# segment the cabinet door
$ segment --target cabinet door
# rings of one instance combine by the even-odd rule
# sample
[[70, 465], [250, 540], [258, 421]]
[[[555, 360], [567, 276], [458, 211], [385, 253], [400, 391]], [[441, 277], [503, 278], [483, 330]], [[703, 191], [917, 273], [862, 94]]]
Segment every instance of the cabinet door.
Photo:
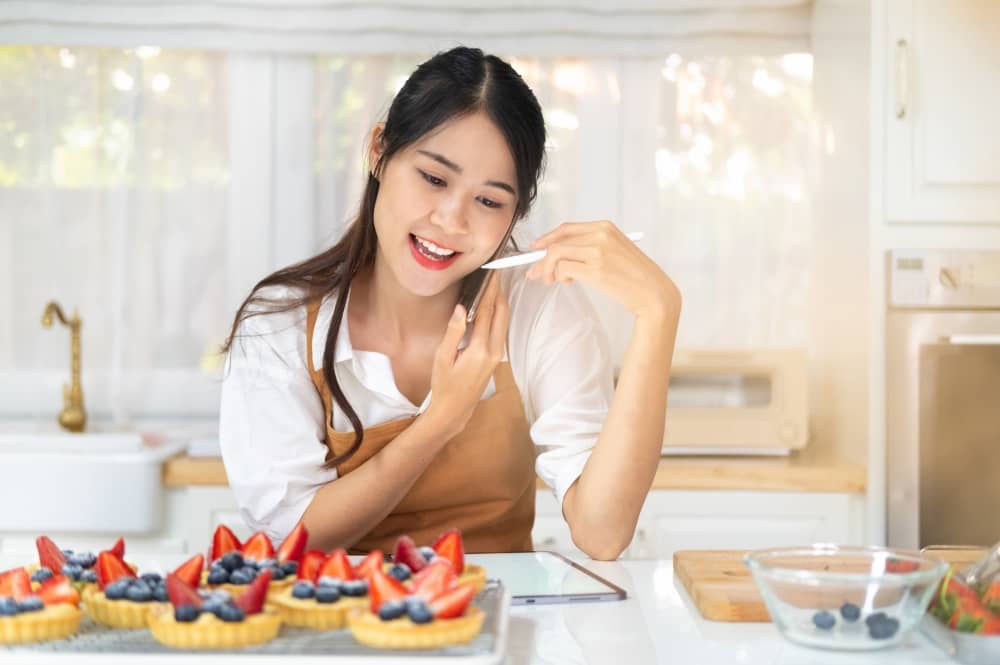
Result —
[[885, 64], [887, 102], [885, 112], [887, 147], [885, 176], [887, 216], [890, 222], [924, 221], [935, 222], [1000, 222], [1000, 133], [997, 120], [1000, 116], [1000, 3], [993, 0], [889, 0], [885, 41], [873, 41]]
[[683, 549], [752, 549], [813, 544], [817, 542], [831, 542], [841, 544], [860, 544], [863, 539], [863, 497], [859, 495], [832, 493], [737, 491], [655, 491], [647, 497], [633, 546], [637, 558], [670, 558], [675, 551]]

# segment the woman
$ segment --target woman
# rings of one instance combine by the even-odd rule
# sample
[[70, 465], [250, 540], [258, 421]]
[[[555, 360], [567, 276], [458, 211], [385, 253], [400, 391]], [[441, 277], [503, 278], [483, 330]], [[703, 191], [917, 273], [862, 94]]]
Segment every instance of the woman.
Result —
[[[511, 225], [526, 215], [533, 200], [543, 160], [545, 133], [541, 108], [527, 85], [505, 61], [464, 46], [435, 56], [418, 67], [393, 99], [386, 120], [371, 131], [368, 177], [357, 218], [334, 248], [261, 280], [238, 311], [226, 348], [230, 355], [222, 398], [220, 432], [227, 475], [247, 524], [280, 539], [301, 519], [310, 533], [310, 548], [390, 549], [400, 533], [427, 545], [446, 528], [459, 527], [468, 551], [530, 551], [537, 474], [555, 490], [576, 546], [595, 559], [613, 559], [628, 546], [660, 456], [669, 370], [681, 299], [672, 281], [610, 222], [565, 223], [531, 243], [548, 254], [531, 268], [509, 269], [490, 281], [469, 334], [459, 295], [463, 279], [494, 255]], [[615, 390], [606, 342], [575, 281], [592, 286], [624, 305], [636, 319]]]

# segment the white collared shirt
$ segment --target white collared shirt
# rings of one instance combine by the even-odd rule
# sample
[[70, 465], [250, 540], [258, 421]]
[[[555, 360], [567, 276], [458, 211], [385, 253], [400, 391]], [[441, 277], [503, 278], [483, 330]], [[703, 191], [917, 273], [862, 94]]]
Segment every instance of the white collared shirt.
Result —
[[[311, 349], [306, 350], [306, 312], [304, 307], [281, 313], [252, 316], [242, 322], [229, 354], [222, 390], [220, 418], [220, 443], [228, 480], [247, 525], [279, 541], [296, 525], [318, 489], [337, 478], [337, 471], [322, 469], [326, 454], [324, 406], [309, 373], [305, 353], [312, 353], [313, 367], [322, 368], [325, 341], [336, 299], [327, 297], [319, 309]], [[579, 477], [602, 428], [614, 392], [608, 341], [588, 300], [577, 285], [551, 285], [525, 279], [526, 267], [504, 270], [501, 282], [511, 307], [508, 341], [509, 359], [537, 451], [536, 474], [553, 489], [561, 505], [567, 489]], [[365, 428], [425, 412], [432, 398], [429, 394], [422, 404], [414, 405], [397, 389], [389, 358], [382, 353], [352, 349], [346, 314], [338, 332], [334, 369], [341, 387]], [[332, 424], [337, 431], [353, 432], [350, 422], [334, 402]], [[279, 299], [291, 293], [283, 288], [270, 286], [263, 295]], [[495, 387], [491, 379], [481, 399], [494, 395]]]

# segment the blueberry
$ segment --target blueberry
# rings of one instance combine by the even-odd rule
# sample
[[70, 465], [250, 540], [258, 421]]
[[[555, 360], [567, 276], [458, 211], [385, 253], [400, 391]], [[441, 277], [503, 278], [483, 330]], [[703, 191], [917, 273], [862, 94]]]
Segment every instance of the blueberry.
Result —
[[73, 563], [65, 563], [61, 569], [61, 574], [75, 581], [80, 579], [83, 571], [82, 567]]
[[135, 602], [147, 602], [152, 600], [153, 594], [152, 590], [148, 585], [143, 582], [141, 582], [130, 585], [126, 591], [125, 596], [127, 599]]
[[294, 561], [288, 561], [281, 564], [281, 566], [285, 573], [288, 575], [296, 574], [298, 570], [298, 562]]
[[301, 599], [305, 599], [312, 598], [315, 593], [314, 587], [312, 583], [307, 581], [299, 581], [293, 586], [292, 593], [293, 597]]
[[406, 600], [406, 611], [411, 621], [418, 624], [428, 623], [433, 620], [433, 616], [426, 602], [421, 599], [415, 600]]
[[339, 588], [335, 586], [318, 586], [315, 591], [315, 597], [317, 602], [322, 603], [332, 603], [336, 602], [340, 599], [341, 593]]
[[277, 565], [274, 565], [269, 568], [272, 576], [272, 580], [283, 580], [286, 576], [286, 574], [282, 568]]
[[53, 575], [52, 571], [47, 567], [41, 567], [32, 574], [30, 578], [32, 582], [39, 582], [39, 583], [51, 578]]
[[437, 556], [436, 552], [431, 547], [427, 546], [419, 547], [420, 554], [428, 561], [430, 561]]
[[884, 619], [869, 623], [868, 627], [870, 636], [874, 639], [878, 640], [883, 639], [888, 639], [897, 633], [899, 626], [899, 622], [896, 618], [887, 617]]
[[140, 576], [141, 580], [150, 586], [154, 586], [162, 582], [163, 578], [160, 574], [156, 573], [145, 573]]
[[32, 595], [27, 596], [17, 603], [18, 612], [28, 612], [39, 611], [44, 608], [44, 602], [37, 596]]
[[840, 608], [840, 614], [845, 621], [853, 623], [859, 619], [861, 611], [857, 605], [846, 601]]
[[11, 597], [0, 597], [0, 616], [15, 616], [18, 612], [18, 605], [16, 600]]
[[866, 617], [865, 622], [870, 628], [874, 624], [879, 623], [889, 618], [884, 612], [876, 612]]
[[243, 567], [233, 571], [229, 577], [229, 583], [236, 585], [246, 585], [251, 583], [256, 576], [256, 572], [254, 569], [247, 567]]
[[232, 551], [225, 554], [221, 559], [221, 565], [227, 570], [231, 572], [244, 566], [244, 560], [242, 554], [237, 551]]
[[81, 580], [88, 583], [97, 583], [98, 577], [96, 571], [92, 569], [85, 569], [81, 575]]
[[184, 604], [175, 608], [174, 616], [177, 622], [193, 622], [199, 617], [200, 611], [196, 606], [189, 604]]
[[125, 598], [129, 587], [128, 578], [125, 578], [114, 582], [105, 587], [105, 595], [108, 600], [119, 600]]
[[277, 565], [277, 561], [272, 558], [270, 559], [265, 559], [257, 562], [256, 568], [259, 569], [268, 568]]
[[833, 628], [836, 622], [835, 616], [829, 612], [824, 610], [815, 613], [812, 619], [813, 622], [816, 627], [823, 630], [829, 630]]
[[209, 598], [204, 601], [202, 605], [202, 612], [213, 614], [219, 617], [222, 607], [227, 603], [221, 600]]
[[206, 583], [215, 585], [218, 584], [223, 584], [229, 582], [230, 576], [228, 571], [224, 568], [212, 568], [209, 572]]
[[400, 581], [408, 580], [411, 575], [410, 569], [406, 564], [396, 563], [389, 569], [389, 575]]
[[80, 567], [85, 569], [92, 568], [96, 562], [96, 557], [92, 552], [86, 551], [76, 552], [67, 557], [68, 562], [74, 564], [79, 565]]
[[366, 595], [368, 590], [368, 583], [364, 580], [353, 580], [351, 581], [347, 581], [341, 584], [340, 589], [342, 594], [349, 597], [360, 597]]
[[64, 557], [67, 559], [73, 554], [73, 550], [69, 549], [62, 549], [61, 551]]
[[167, 602], [169, 599], [168, 593], [165, 585], [161, 584], [153, 588], [153, 599], [158, 602]]
[[341, 579], [337, 577], [327, 576], [323, 576], [319, 578], [318, 583], [319, 586], [334, 587], [339, 589], [343, 583]]
[[407, 603], [402, 599], [395, 599], [384, 602], [379, 609], [378, 615], [381, 620], [386, 621], [392, 620], [400, 617], [407, 613]]
[[228, 590], [224, 589], [214, 589], [209, 591], [206, 595], [207, 598], [213, 599], [217, 600], [221, 602], [228, 602], [232, 600], [232, 596]]
[[235, 605], [227, 603], [228, 604], [223, 604], [217, 616], [223, 621], [228, 622], [239, 622], [244, 620], [245, 616], [243, 610]]

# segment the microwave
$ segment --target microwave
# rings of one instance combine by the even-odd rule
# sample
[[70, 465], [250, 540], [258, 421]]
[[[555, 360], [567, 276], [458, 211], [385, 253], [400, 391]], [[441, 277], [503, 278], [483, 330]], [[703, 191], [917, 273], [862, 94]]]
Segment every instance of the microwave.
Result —
[[688, 349], [677, 349], [674, 355], [669, 386], [663, 451], [664, 455], [786, 455], [805, 446], [809, 440], [808, 369], [807, 355], [804, 349]]

